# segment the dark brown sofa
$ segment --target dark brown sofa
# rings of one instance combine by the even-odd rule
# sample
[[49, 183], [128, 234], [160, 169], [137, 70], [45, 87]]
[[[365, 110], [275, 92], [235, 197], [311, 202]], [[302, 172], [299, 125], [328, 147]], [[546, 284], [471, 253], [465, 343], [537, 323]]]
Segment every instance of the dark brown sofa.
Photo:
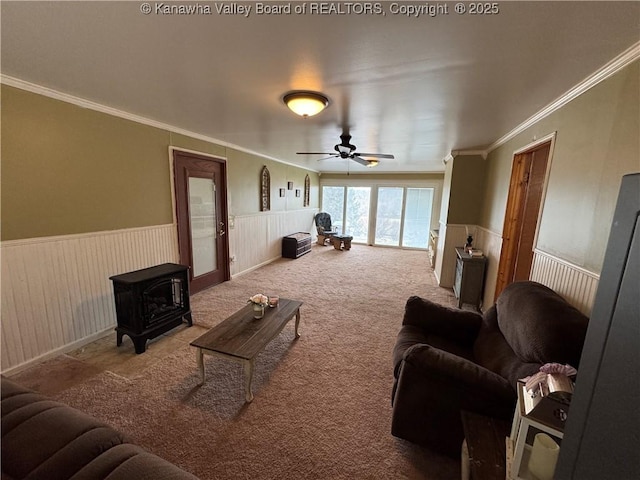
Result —
[[25, 388], [2, 376], [1, 391], [1, 458], [2, 480], [22, 479], [37, 480], [103, 480], [198, 480], [195, 476], [129, 442], [124, 435], [105, 424], [84, 413]]
[[533, 282], [516, 282], [505, 288], [495, 304], [482, 315], [474, 312], [448, 308], [415, 296], [408, 299], [402, 324], [393, 353], [394, 372], [392, 430], [393, 435], [450, 455], [459, 456], [463, 435], [461, 416], [462, 410], [511, 421], [516, 401], [516, 380], [537, 372], [543, 364], [553, 362], [572, 365], [577, 369], [589, 319], [546, 286]]

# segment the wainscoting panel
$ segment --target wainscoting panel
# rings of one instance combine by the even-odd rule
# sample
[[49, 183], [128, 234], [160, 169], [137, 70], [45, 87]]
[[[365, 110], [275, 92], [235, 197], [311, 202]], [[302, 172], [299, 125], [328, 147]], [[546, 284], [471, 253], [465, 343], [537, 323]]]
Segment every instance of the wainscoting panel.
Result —
[[315, 237], [315, 227], [313, 221], [314, 216], [317, 211], [313, 208], [293, 211], [273, 212], [238, 216], [234, 217], [234, 228], [229, 230], [230, 238], [230, 256], [235, 257], [235, 261], [231, 263], [231, 271], [232, 277], [252, 270], [277, 259], [281, 257], [282, 237], [299, 231], [311, 233]]
[[87, 339], [96, 338], [116, 325], [113, 291], [109, 276], [168, 262], [178, 262], [177, 241], [174, 224], [115, 231], [2, 242], [1, 249], [2, 286], [1, 292], [2, 334], [2, 372], [6, 371], [37, 359], [43, 359], [61, 352]]
[[587, 316], [590, 315], [599, 281], [599, 275], [576, 266], [563, 260], [541, 251], [535, 250], [530, 278], [549, 287], [561, 295], [570, 303]]
[[[2, 288], [1, 293], [2, 336], [1, 369], [5, 373], [23, 368], [29, 364], [78, 347], [103, 335], [116, 326], [113, 292], [110, 276], [168, 262], [179, 262], [176, 228], [173, 224], [124, 230], [2, 242], [1, 247]], [[231, 264], [231, 274], [236, 275], [280, 258], [282, 237], [300, 231], [315, 233], [313, 218], [317, 209], [300, 210], [241, 216], [234, 217], [234, 228], [229, 230], [230, 253], [237, 260]]]

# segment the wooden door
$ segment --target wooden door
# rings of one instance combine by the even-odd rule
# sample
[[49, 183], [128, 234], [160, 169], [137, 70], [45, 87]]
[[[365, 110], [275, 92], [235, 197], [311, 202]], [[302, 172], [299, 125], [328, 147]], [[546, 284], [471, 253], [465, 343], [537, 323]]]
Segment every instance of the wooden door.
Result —
[[180, 263], [189, 266], [190, 292], [194, 293], [230, 279], [227, 226], [227, 217], [226, 160], [175, 150], [174, 155], [174, 180]]
[[530, 275], [536, 234], [542, 200], [551, 145], [550, 140], [529, 150], [515, 155], [513, 165], [503, 230], [503, 241], [497, 279], [495, 297], [496, 299], [504, 287], [515, 281], [528, 280]]

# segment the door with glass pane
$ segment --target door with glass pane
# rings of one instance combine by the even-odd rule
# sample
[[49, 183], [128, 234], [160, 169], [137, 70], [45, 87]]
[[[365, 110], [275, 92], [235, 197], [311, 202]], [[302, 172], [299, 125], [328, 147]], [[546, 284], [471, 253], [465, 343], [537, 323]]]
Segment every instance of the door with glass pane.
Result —
[[223, 160], [180, 151], [174, 151], [174, 175], [180, 263], [190, 267], [190, 288], [191, 294], [229, 279], [228, 249], [226, 191], [226, 162]]

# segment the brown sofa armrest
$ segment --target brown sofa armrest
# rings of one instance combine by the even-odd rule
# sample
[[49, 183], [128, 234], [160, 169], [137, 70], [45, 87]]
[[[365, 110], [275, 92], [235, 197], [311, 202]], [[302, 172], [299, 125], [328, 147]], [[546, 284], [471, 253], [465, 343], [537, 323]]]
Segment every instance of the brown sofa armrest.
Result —
[[422, 328], [432, 334], [457, 342], [466, 347], [471, 347], [476, 338], [482, 322], [482, 316], [475, 312], [446, 307], [417, 296], [412, 296], [406, 301], [403, 325], [411, 325]]
[[415, 443], [426, 445], [431, 449], [453, 456], [459, 455], [462, 441], [464, 436], [460, 414], [463, 409], [486, 416], [511, 420], [515, 404], [516, 394], [505, 379], [470, 361], [428, 345], [416, 345], [407, 350], [401, 365], [399, 377], [393, 401], [392, 434]]
[[495, 373], [473, 362], [440, 349], [425, 345], [415, 345], [406, 351], [403, 362], [410, 364], [419, 371], [423, 371], [424, 375], [431, 380], [443, 383], [447, 383], [450, 387], [458, 390], [462, 393], [472, 391], [476, 400], [482, 399], [478, 396], [489, 398], [492, 402], [496, 399], [500, 400], [511, 401], [515, 399], [516, 392], [506, 379]]

